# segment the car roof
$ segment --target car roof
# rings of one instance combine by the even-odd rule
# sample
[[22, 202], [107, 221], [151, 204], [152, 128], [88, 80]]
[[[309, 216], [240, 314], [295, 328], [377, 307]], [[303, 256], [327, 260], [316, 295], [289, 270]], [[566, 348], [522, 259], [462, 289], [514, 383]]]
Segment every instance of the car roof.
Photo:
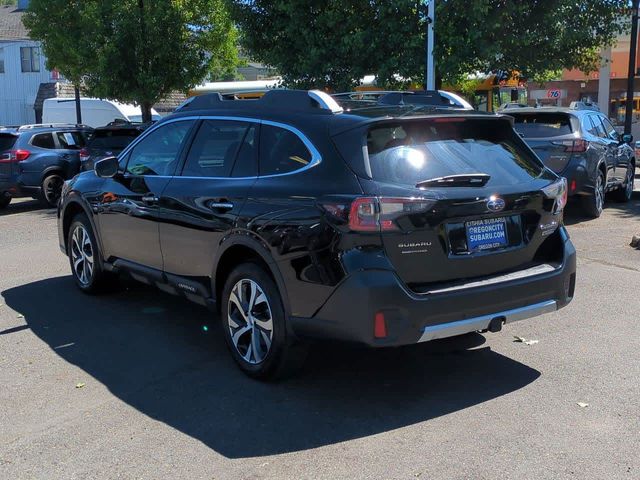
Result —
[[316, 105], [309, 92], [298, 90], [273, 90], [264, 95], [260, 100], [228, 100], [217, 94], [204, 95], [190, 99], [173, 114], [158, 122], [160, 124], [182, 117], [213, 116], [232, 118], [248, 118], [285, 124], [306, 131], [324, 128], [332, 135], [370, 123], [398, 119], [411, 119], [448, 116], [452, 115], [474, 118], [499, 118], [510, 119], [505, 115], [427, 105], [367, 105], [363, 107], [343, 110], [335, 103], [336, 110], [331, 110], [331, 105]]
[[589, 109], [578, 109], [567, 107], [543, 106], [545, 107], [529, 107], [514, 109], [502, 112], [506, 115], [513, 115], [535, 113], [563, 113], [573, 115], [578, 117], [590, 114], [601, 114], [601, 112], [595, 110]]

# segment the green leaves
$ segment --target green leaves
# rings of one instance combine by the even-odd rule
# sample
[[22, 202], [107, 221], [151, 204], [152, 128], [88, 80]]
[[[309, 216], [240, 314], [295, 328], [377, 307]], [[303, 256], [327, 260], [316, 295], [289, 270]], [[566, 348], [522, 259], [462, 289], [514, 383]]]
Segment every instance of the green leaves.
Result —
[[[423, 0], [234, 0], [234, 12], [242, 32], [242, 42], [256, 59], [274, 67], [282, 74], [287, 85], [304, 87], [328, 87], [338, 90], [352, 89], [365, 74], [376, 74], [380, 87], [393, 87], [424, 82], [426, 10]], [[516, 71], [529, 78], [548, 78], [551, 72], [573, 67], [592, 70], [599, 66], [599, 49], [613, 42], [617, 33], [621, 31], [620, 14], [628, 6], [625, 0], [593, 0], [585, 3], [572, 0], [531, 0], [524, 2], [497, 0], [437, 0], [435, 52], [439, 77], [448, 82], [456, 82], [470, 74], [497, 70]]]
[[237, 35], [224, 0], [32, 0], [25, 22], [33, 37], [42, 41], [49, 67], [55, 67], [66, 77], [77, 84], [83, 83], [86, 91], [91, 95], [150, 106], [174, 90], [186, 90], [201, 82], [213, 67], [233, 69], [237, 62]]

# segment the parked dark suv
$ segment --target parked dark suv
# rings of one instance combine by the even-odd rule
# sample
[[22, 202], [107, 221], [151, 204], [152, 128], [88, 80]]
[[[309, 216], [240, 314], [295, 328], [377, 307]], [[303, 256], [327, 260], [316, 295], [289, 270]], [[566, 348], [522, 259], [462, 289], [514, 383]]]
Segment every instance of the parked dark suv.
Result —
[[544, 167], [513, 129], [511, 117], [416, 106], [384, 106], [342, 112], [337, 103], [323, 92], [274, 90], [259, 100], [224, 100], [215, 94], [197, 97], [146, 131], [119, 156], [97, 161], [94, 172], [84, 172], [65, 184], [58, 221], [61, 250], [69, 256], [73, 276], [80, 290], [92, 293], [112, 281], [114, 272], [127, 272], [136, 279], [220, 310], [224, 336], [235, 360], [248, 375], [265, 378], [283, 375], [302, 361], [307, 339], [336, 339], [376, 347], [399, 346], [477, 331], [499, 331], [503, 324], [550, 312], [565, 306], [574, 297], [576, 253], [561, 222], [566, 196], [566, 181]]
[[63, 182], [78, 173], [80, 165], [79, 152], [85, 145], [87, 139], [92, 130], [90, 127], [64, 124], [51, 124], [47, 125], [29, 125], [16, 128], [0, 129], [0, 208], [7, 207], [13, 197], [32, 197], [40, 200], [45, 206], [56, 207], [60, 194]]
[[85, 147], [80, 151], [81, 171], [92, 170], [96, 161], [109, 156], [117, 156], [121, 152], [151, 124], [149, 123], [132, 123], [114, 122], [106, 126], [96, 128], [90, 137]]
[[599, 217], [603, 211], [606, 193], [610, 192], [614, 199], [621, 202], [628, 202], [631, 198], [634, 188], [635, 168], [635, 156], [633, 148], [629, 145], [632, 141], [632, 137], [623, 138], [604, 114], [583, 106], [579, 101], [571, 108], [550, 107], [532, 108], [522, 108], [505, 112], [515, 118], [515, 128], [540, 158], [546, 166], [559, 175], [567, 178], [569, 187], [569, 196], [579, 196], [584, 212], [591, 217]]

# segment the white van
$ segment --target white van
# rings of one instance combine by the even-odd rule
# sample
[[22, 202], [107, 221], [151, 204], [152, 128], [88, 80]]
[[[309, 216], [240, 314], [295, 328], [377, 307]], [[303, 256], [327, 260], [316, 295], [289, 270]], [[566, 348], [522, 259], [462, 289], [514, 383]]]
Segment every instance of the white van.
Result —
[[[80, 98], [81, 108], [82, 124], [94, 127], [99, 127], [104, 126], [116, 120], [135, 122], [142, 122], [141, 108], [131, 104], [125, 104], [109, 100], [105, 100], [92, 98]], [[77, 123], [76, 108], [75, 98], [51, 98], [44, 101], [43, 110], [42, 123], [66, 123], [73, 124]], [[152, 109], [152, 120], [159, 120], [161, 117], [156, 111]]]

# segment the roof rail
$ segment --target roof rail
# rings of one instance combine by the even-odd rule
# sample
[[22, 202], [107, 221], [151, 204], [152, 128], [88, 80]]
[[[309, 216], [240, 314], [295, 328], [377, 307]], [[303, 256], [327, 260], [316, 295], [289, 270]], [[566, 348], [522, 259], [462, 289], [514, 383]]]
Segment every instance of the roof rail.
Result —
[[188, 110], [242, 108], [249, 106], [257, 108], [270, 108], [277, 110], [303, 111], [317, 113], [321, 111], [333, 114], [340, 113], [344, 110], [330, 95], [319, 90], [300, 90], [274, 89], [267, 91], [260, 99], [246, 99], [240, 100], [217, 92], [191, 97], [176, 109], [176, 112]]
[[435, 90], [427, 90], [425, 91], [401, 91], [388, 93], [379, 98], [378, 103], [384, 105], [404, 105], [427, 106], [442, 108], [462, 109], [467, 110], [473, 110], [473, 107], [465, 100], [461, 97], [450, 92]]
[[57, 123], [47, 123], [45, 124], [33, 124], [23, 125], [18, 127], [18, 131], [23, 131], [31, 129], [42, 128], [70, 128], [68, 127], [75, 128], [92, 128], [87, 125], [81, 124]]
[[600, 112], [600, 109], [598, 105], [592, 102], [584, 101], [574, 101], [570, 103], [570, 109], [577, 110], [590, 110]]

